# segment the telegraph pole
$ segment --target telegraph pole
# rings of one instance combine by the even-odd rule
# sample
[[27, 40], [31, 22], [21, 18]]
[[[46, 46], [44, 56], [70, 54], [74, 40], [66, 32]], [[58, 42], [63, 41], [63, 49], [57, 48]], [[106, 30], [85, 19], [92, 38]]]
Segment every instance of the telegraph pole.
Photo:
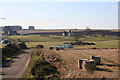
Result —
[[[0, 70], [0, 74], [2, 74], [2, 52], [0, 50], [0, 68], [1, 66]], [[1, 36], [0, 41], [1, 43], [2, 39], [2, 28], [0, 32], [0, 38]], [[0, 18], [0, 20], [5, 20], [5, 18]], [[2, 47], [2, 44], [0, 44], [0, 47]], [[0, 79], [2, 79], [2, 76], [0, 76]]]

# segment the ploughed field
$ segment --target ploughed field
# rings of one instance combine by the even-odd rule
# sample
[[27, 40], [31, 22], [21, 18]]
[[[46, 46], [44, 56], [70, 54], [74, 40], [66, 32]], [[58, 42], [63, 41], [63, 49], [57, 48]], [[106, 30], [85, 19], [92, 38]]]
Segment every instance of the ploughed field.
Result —
[[[58, 55], [62, 62], [63, 63], [58, 64], [60, 65], [55, 64], [57, 67], [61, 75], [61, 78], [104, 78], [102, 77], [109, 78], [118, 78], [118, 65], [117, 67], [118, 63], [118, 49], [69, 49], [57, 51], [56, 50], [50, 51], [50, 50], [46, 48], [45, 51], [45, 53], [46, 51], [45, 56], [49, 56], [55, 54], [53, 55]], [[101, 60], [101, 64], [99, 65], [97, 65], [97, 69], [92, 73], [90, 73], [83, 69], [78, 69], [78, 63], [77, 65], [78, 59], [90, 59], [90, 55], [91, 57], [92, 55], [96, 56], [100, 56]]]

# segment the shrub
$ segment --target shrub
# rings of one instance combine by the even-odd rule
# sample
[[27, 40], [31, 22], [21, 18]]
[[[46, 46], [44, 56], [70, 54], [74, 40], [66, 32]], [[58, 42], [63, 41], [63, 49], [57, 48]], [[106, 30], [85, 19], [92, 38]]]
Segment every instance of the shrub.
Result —
[[21, 42], [23, 43], [18, 44], [21, 49], [27, 49], [27, 47], [25, 43], [26, 42]]
[[7, 60], [7, 58], [12, 58], [12, 57], [17, 55], [20, 50], [17, 45], [13, 44], [9, 44], [7, 45], [3, 48], [2, 49], [2, 64], [4, 64]]
[[13, 44], [9, 44], [7, 45], [3, 48], [2, 49], [2, 54], [5, 56], [10, 57], [16, 55], [20, 49], [19, 49], [17, 45]]
[[50, 50], [53, 50], [53, 47], [49, 47]]
[[93, 49], [98, 49], [95, 47], [93, 47]]
[[2, 55], [2, 66], [6, 61], [6, 59], [4, 55]]
[[37, 45], [36, 48], [44, 48], [44, 46], [42, 45]]
[[[53, 74], [57, 73], [57, 68], [53, 65], [46, 61], [43, 55], [44, 54], [39, 52], [39, 50], [40, 49], [36, 48], [32, 56], [31, 66], [30, 69], [30, 73], [32, 77], [33, 75], [32, 79], [38, 80], [39, 79], [44, 80], [47, 76], [51, 75], [55, 75]], [[40, 53], [40, 54], [41, 55], [37, 55], [37, 53]]]
[[[14, 50], [8, 47], [4, 47], [2, 50], [2, 55], [6, 56], [11, 55], [10, 51], [11, 53], [11, 50]], [[13, 52], [12, 51], [12, 53], [13, 53]]]
[[4, 47], [6, 48], [10, 48], [17, 51], [20, 50], [17, 45], [13, 44], [9, 44]]
[[44, 78], [45, 78], [45, 76], [53, 74], [57, 72], [57, 68], [56, 67], [52, 65], [48, 62], [43, 59], [41, 59], [39, 58], [32, 67], [31, 72], [32, 75], [36, 77], [35, 78], [39, 79]]

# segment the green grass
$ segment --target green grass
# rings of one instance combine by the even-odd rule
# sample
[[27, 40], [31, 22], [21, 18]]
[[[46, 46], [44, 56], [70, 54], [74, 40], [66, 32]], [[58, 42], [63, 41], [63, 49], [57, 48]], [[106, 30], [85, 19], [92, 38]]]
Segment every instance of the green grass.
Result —
[[27, 47], [36, 47], [38, 45], [44, 45], [44, 47], [48, 48], [48, 47], [57, 45], [63, 43], [61, 42], [26, 42]]
[[[57, 35], [44, 35], [46, 36], [42, 35], [43, 36], [39, 35], [18, 35], [16, 36], [7, 36], [10, 37], [12, 39], [17, 41], [17, 39], [20, 39], [22, 41], [28, 41], [30, 42], [26, 42], [26, 45], [29, 47], [36, 47], [38, 45], [44, 45], [46, 47], [54, 46], [60, 44], [64, 42], [69, 42], [74, 41], [74, 38], [72, 37], [56, 36]], [[94, 48], [92, 47], [101, 48], [118, 48], [118, 40], [120, 40], [120, 37], [112, 37], [104, 36], [106, 37], [102, 36], [95, 37], [89, 36], [85, 36], [81, 38], [79, 38], [80, 41], [93, 42], [97, 45], [87, 45], [75, 46], [75, 48]]]
[[[93, 42], [97, 45], [76, 45], [73, 47], [78, 48], [95, 48], [93, 47], [100, 48], [118, 48], [118, 40], [113, 40], [109, 41], [95, 41]], [[26, 42], [27, 47], [36, 47], [38, 45], [44, 45], [44, 47], [49, 48], [47, 47], [53, 46], [64, 43], [62, 42]]]
[[[36, 48], [33, 53], [30, 65], [27, 71], [25, 76], [26, 78], [26, 80], [33, 79], [37, 80], [38, 79], [46, 80], [48, 77], [51, 78], [48, 80], [52, 80], [57, 79], [58, 76], [57, 76], [59, 72], [57, 71], [57, 67], [56, 67], [52, 64], [46, 61], [44, 56], [42, 55], [44, 55], [44, 51], [43, 50], [39, 50], [39, 48]], [[50, 75], [51, 77], [49, 77]]]
[[[44, 36], [38, 35], [19, 35], [15, 36], [6, 36], [12, 39], [17, 41], [19, 39], [22, 41], [29, 41], [36, 42], [34, 41], [48, 42], [55, 42], [68, 41], [74, 41], [74, 38], [72, 37], [56, 36], [54, 35], [48, 35]], [[81, 38], [79, 38], [79, 40], [84, 41], [103, 41], [116, 40], [120, 40], [120, 37], [105, 37], [101, 36], [95, 37], [89, 36], [85, 36]]]
[[2, 44], [0, 47], [1, 48], [5, 47], [6, 45], [7, 44]]
[[102, 36], [94, 37], [89, 36], [85, 36], [81, 38], [78, 40], [85, 41], [103, 41], [116, 40], [120, 40], [120, 37], [106, 37]]
[[98, 41], [94, 43], [96, 43], [96, 47], [101, 48], [118, 48], [118, 40], [113, 40], [109, 41]]
[[118, 40], [112, 40], [108, 41], [95, 41], [93, 42], [97, 45], [79, 45], [73, 47], [77, 48], [95, 48], [93, 47], [100, 48], [118, 48]]
[[19, 35], [15, 36], [7, 36], [11, 38], [12, 38], [12, 39], [17, 41], [19, 39], [22, 41], [30, 41], [35, 42], [35, 41], [48, 42], [53, 42], [58, 41], [56, 42], [67, 41], [72, 41], [74, 39], [72, 37], [68, 37], [58, 36], [47, 36], [33, 35], [29, 35], [21, 36], [23, 35]]

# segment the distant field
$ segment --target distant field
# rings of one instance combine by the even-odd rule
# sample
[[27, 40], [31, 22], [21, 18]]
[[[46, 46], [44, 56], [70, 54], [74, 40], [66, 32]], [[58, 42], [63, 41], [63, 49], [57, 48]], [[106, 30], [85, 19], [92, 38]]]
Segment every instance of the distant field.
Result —
[[62, 32], [66, 30], [79, 31], [84, 31], [86, 29], [80, 29], [74, 30], [76, 29], [51, 29], [45, 30], [47, 29], [41, 29], [39, 30], [19, 30], [16, 32], [21, 33], [43, 33], [56, 32]]
[[37, 41], [46, 42], [55, 42], [68, 41], [73, 41], [73, 39], [74, 38], [70, 37], [56, 36], [51, 36], [53, 35], [49, 36], [33, 35], [26, 35], [24, 36], [19, 35], [15, 36], [7, 36], [11, 38], [12, 38], [12, 39], [17, 41], [19, 39], [22, 41], [26, 41], [33, 42]]
[[[16, 32], [21, 33], [42, 33], [55, 32], [62, 32], [66, 30], [72, 30], [73, 32], [84, 31], [87, 29], [47, 29], [49, 30], [43, 29], [39, 29], [41, 30], [19, 30]], [[97, 30], [101, 30], [106, 31], [107, 30], [112, 31], [116, 31], [114, 32], [120, 31], [120, 30], [114, 29], [90, 29], [93, 31]]]
[[75, 48], [95, 48], [93, 47], [100, 48], [118, 48], [118, 40], [111, 40], [109, 41], [95, 41], [93, 42], [97, 45], [85, 45], [79, 46], [75, 46]]
[[[22, 41], [34, 41], [32, 42], [36, 41], [47, 42], [53, 42], [66, 41], [74, 41], [74, 38], [72, 37], [56, 36], [52, 36], [54, 35], [47, 36], [35, 35], [19, 35], [15, 36], [8, 36], [9, 38], [13, 38], [12, 39], [17, 41], [19, 39]], [[86, 36], [79, 38], [79, 40], [84, 41], [102, 41], [115, 40], [120, 40], [120, 37], [104, 37], [100, 36], [96, 37]]]
[[[93, 47], [100, 48], [118, 48], [118, 41], [116, 40], [112, 40], [110, 41], [97, 41], [93, 42], [97, 45], [76, 45], [73, 47], [78, 48], [95, 48]], [[26, 45], [29, 47], [36, 47], [38, 45], [43, 45], [47, 48], [51, 46], [55, 46], [56, 45], [64, 43], [62, 42], [26, 42]]]
[[26, 42], [27, 47], [36, 47], [38, 45], [44, 45], [44, 47], [48, 48], [48, 47], [57, 45], [63, 43], [61, 42]]
[[[64, 42], [69, 42], [74, 41], [74, 37], [68, 37], [60, 36], [46, 35], [19, 35], [15, 36], [7, 36], [10, 38], [16, 41], [19, 39], [22, 41], [25, 41], [28, 47], [37, 47], [35, 46], [40, 44], [45, 46], [46, 47], [54, 46], [60, 44]], [[94, 48], [92, 47], [101, 48], [118, 48], [118, 40], [120, 40], [120, 37], [111, 37], [105, 36], [107, 37], [102, 36], [94, 37], [88, 36], [84, 36], [78, 39], [81, 41], [89, 42], [93, 42], [97, 45], [79, 45], [73, 47], [78, 48]], [[4, 44], [3, 46], [5, 46]]]
[[107, 37], [109, 36], [106, 37], [102, 36], [94, 37], [88, 36], [84, 36], [86, 37], [79, 38], [79, 40], [84, 41], [103, 41], [116, 40], [120, 40], [120, 37]]

